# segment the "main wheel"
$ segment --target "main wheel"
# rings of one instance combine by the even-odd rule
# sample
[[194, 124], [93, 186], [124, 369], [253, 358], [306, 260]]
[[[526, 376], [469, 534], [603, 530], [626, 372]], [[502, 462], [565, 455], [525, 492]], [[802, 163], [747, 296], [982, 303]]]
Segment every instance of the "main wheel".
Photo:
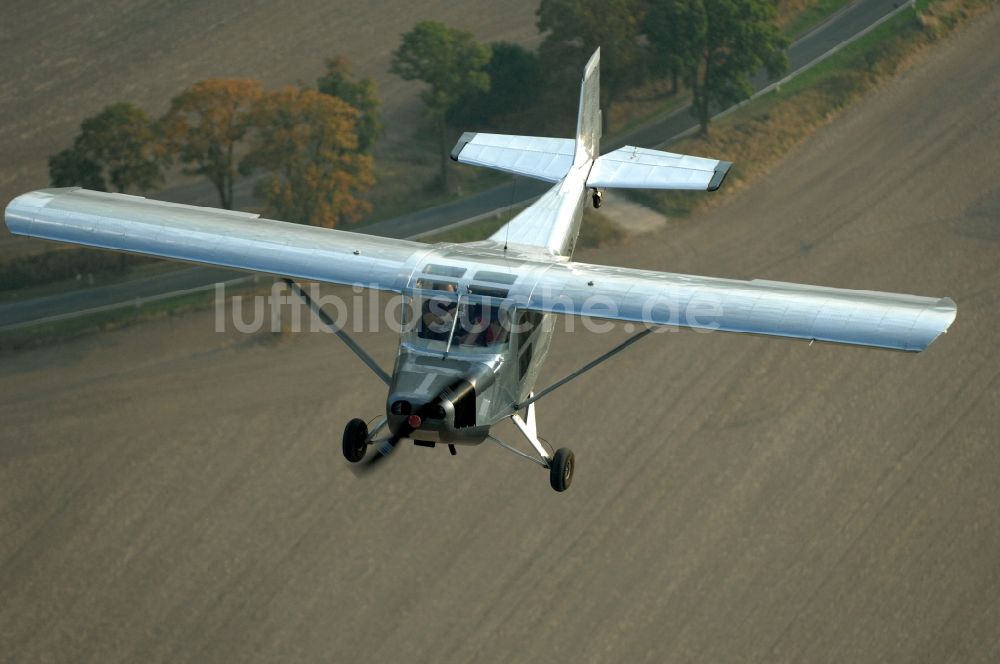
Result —
[[342, 448], [345, 458], [352, 463], [356, 463], [362, 460], [366, 452], [367, 446], [368, 429], [365, 421], [356, 418], [349, 421], [344, 429]]
[[562, 492], [569, 488], [572, 481], [575, 465], [575, 458], [573, 452], [567, 448], [560, 448], [556, 452], [553, 458], [550, 462], [550, 484], [555, 491]]

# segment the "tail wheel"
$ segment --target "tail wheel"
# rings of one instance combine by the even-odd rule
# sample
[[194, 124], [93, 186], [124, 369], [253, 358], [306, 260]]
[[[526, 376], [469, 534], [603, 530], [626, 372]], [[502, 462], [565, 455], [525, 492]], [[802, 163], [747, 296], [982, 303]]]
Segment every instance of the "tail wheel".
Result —
[[573, 452], [567, 448], [559, 448], [550, 462], [550, 483], [553, 489], [558, 492], [566, 491], [571, 484], [575, 468], [575, 458]]
[[350, 463], [358, 463], [364, 458], [368, 444], [368, 430], [366, 422], [356, 418], [349, 421], [344, 430], [342, 451], [345, 457]]

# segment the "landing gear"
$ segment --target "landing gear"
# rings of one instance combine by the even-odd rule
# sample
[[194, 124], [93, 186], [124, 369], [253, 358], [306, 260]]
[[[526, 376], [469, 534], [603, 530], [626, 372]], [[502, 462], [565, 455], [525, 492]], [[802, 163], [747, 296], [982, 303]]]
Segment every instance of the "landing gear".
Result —
[[600, 208], [602, 203], [602, 192], [598, 189], [592, 189], [592, 204], [595, 209]]
[[534, 402], [529, 402], [523, 409], [523, 413], [516, 413], [511, 416], [511, 421], [528, 441], [537, 453], [538, 458], [513, 447], [491, 435], [488, 438], [509, 451], [549, 470], [550, 484], [555, 491], [560, 492], [565, 491], [571, 484], [575, 468], [575, 458], [573, 452], [567, 448], [560, 448], [552, 455], [537, 436], [537, 429]]
[[345, 458], [352, 463], [359, 463], [364, 457], [367, 449], [369, 433], [366, 421], [356, 418], [349, 421], [344, 430], [342, 448]]
[[558, 492], [562, 492], [569, 488], [572, 481], [575, 464], [575, 458], [573, 452], [567, 448], [561, 448], [556, 451], [554, 457], [549, 461], [550, 479], [550, 483], [553, 489]]

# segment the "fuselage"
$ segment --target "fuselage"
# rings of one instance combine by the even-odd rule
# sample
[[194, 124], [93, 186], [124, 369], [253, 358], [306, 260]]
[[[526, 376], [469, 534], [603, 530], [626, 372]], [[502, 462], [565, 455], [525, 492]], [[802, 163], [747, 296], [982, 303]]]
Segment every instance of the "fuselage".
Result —
[[582, 160], [566, 177], [485, 241], [456, 245], [436, 245], [414, 263], [404, 294], [402, 321], [404, 325], [385, 409], [391, 431], [406, 430], [414, 440], [459, 444], [477, 444], [485, 439], [492, 425], [515, 413], [516, 406], [531, 394], [552, 341], [555, 315], [518, 310], [517, 299], [531, 296], [532, 283], [550, 264], [569, 260], [574, 250], [587, 198], [586, 180], [591, 160]]

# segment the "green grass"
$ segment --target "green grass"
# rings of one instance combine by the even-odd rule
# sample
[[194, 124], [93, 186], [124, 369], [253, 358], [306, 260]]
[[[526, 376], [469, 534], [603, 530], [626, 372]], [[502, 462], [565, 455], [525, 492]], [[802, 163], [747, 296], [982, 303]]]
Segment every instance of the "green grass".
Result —
[[[180, 315], [190, 311], [203, 310], [215, 304], [215, 289], [209, 289], [154, 301], [107, 311], [101, 311], [69, 319], [39, 324], [20, 329], [0, 332], [0, 353], [15, 352], [57, 343], [92, 333], [123, 328], [142, 322]], [[226, 290], [227, 299], [233, 295], [263, 292], [260, 285], [253, 283], [239, 286], [228, 286]]]
[[941, 0], [927, 4], [923, 14], [912, 11], [903, 11], [824, 61], [797, 76], [779, 89], [755, 99], [713, 123], [708, 137], [693, 136], [671, 144], [671, 151], [701, 155], [713, 155], [735, 163], [724, 187], [719, 194], [708, 196], [682, 192], [629, 192], [630, 197], [669, 216], [685, 217], [700, 206], [724, 199], [727, 191], [735, 190], [765, 173], [781, 158], [814, 132], [897, 71], [926, 46], [995, 0]]

